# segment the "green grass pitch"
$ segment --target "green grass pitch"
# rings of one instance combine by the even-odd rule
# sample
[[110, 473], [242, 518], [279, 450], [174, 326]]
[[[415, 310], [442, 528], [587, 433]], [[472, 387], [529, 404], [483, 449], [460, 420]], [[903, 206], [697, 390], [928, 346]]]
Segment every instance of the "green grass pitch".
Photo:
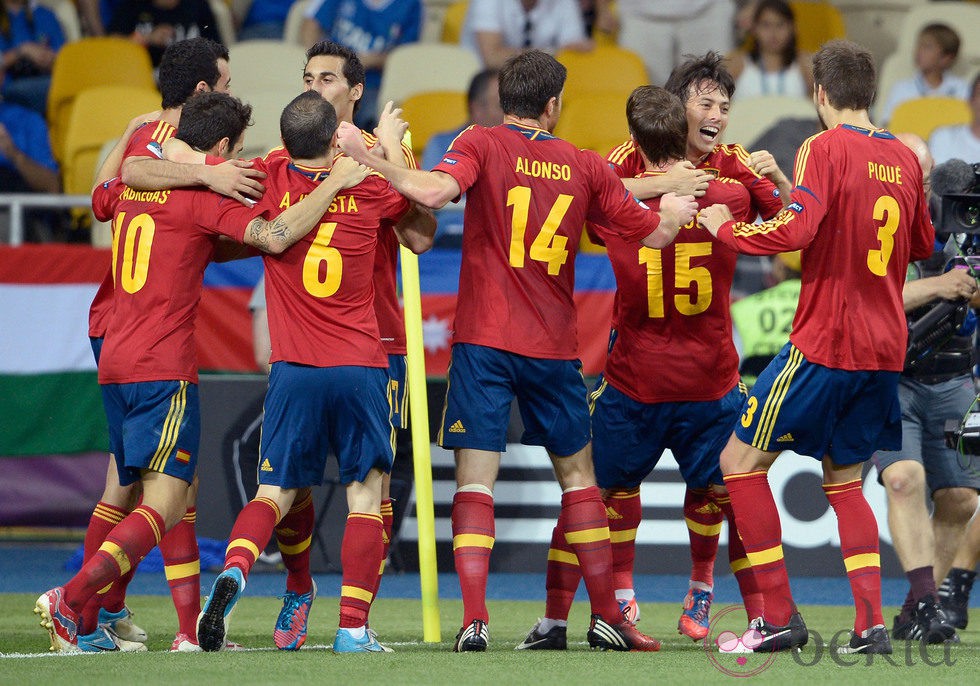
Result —
[[[540, 601], [491, 601], [491, 649], [483, 654], [453, 654], [450, 650], [462, 610], [459, 601], [440, 602], [442, 643], [434, 644], [421, 642], [421, 603], [415, 600], [379, 599], [372, 613], [372, 624], [395, 654], [334, 655], [330, 649], [337, 621], [337, 598], [322, 597], [313, 605], [307, 646], [293, 654], [274, 650], [271, 631], [281, 602], [270, 597], [245, 597], [235, 610], [230, 637], [250, 650], [212, 654], [171, 654], [167, 653], [177, 622], [168, 596], [134, 596], [129, 601], [138, 622], [150, 633], [149, 653], [64, 656], [47, 654], [48, 639], [32, 612], [35, 597], [24, 594], [0, 594], [0, 684], [205, 684], [350, 685], [453, 684], [504, 684], [633, 686], [643, 684], [696, 684], [738, 683], [738, 676], [757, 671], [752, 681], [779, 684], [857, 684], [906, 682], [913, 685], [972, 683], [980, 671], [980, 629], [963, 631], [961, 644], [948, 648], [898, 644], [890, 662], [877, 656], [870, 666], [862, 656], [831, 657], [829, 648], [810, 645], [799, 655], [752, 656], [721, 655], [676, 633], [677, 604], [643, 604], [640, 628], [664, 641], [660, 653], [602, 653], [590, 651], [585, 641], [588, 607], [576, 602], [570, 621], [568, 652], [518, 652], [513, 649], [544, 609]], [[852, 607], [804, 606], [802, 610], [810, 628], [828, 642], [835, 632], [850, 626]], [[718, 624], [745, 625], [741, 610], [722, 616], [725, 608], [717, 607]]]

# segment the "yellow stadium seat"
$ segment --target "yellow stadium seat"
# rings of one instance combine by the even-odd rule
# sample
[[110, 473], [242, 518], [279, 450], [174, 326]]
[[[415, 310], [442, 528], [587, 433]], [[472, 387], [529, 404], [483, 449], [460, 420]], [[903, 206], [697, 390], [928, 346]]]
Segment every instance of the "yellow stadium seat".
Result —
[[462, 33], [462, 30], [468, 8], [468, 0], [456, 0], [447, 7], [444, 16], [440, 41], [446, 43], [459, 44]]
[[398, 106], [409, 96], [420, 92], [446, 90], [466, 91], [472, 78], [482, 67], [475, 53], [461, 46], [443, 43], [414, 43], [396, 46], [388, 55], [382, 75], [378, 101], [379, 112], [387, 101], [393, 101]]
[[613, 148], [629, 138], [629, 133], [625, 110], [626, 101], [628, 94], [618, 91], [595, 91], [591, 97], [572, 99], [564, 102], [554, 134], [581, 148], [592, 150], [604, 156]]
[[972, 116], [971, 109], [965, 101], [956, 98], [936, 97], [925, 97], [906, 101], [896, 107], [888, 126], [889, 130], [895, 133], [914, 133], [927, 140], [934, 129], [943, 126], [970, 123]]
[[68, 123], [64, 140], [62, 171], [64, 192], [70, 194], [85, 194], [91, 191], [94, 173], [104, 144], [120, 136], [131, 119], [136, 116], [160, 108], [162, 98], [155, 88], [144, 88], [120, 85], [110, 85], [86, 89], [77, 95]]
[[230, 7], [224, 0], [207, 0], [217, 25], [217, 30], [220, 37], [220, 41], [228, 48], [237, 41], [235, 26]]
[[311, 0], [296, 0], [291, 6], [285, 22], [283, 37], [284, 42], [292, 44], [302, 45], [301, 31], [306, 9], [311, 4]]
[[794, 0], [789, 3], [794, 13], [797, 37], [797, 46], [801, 51], [816, 52], [822, 44], [829, 40], [841, 38], [845, 38], [846, 34], [845, 24], [840, 10], [829, 2], [810, 0]]
[[275, 40], [256, 40], [240, 41], [229, 48], [229, 59], [233, 75], [232, 88], [235, 95], [245, 101], [249, 101], [253, 94], [267, 88], [279, 88], [285, 83], [292, 87], [297, 95], [302, 89], [302, 76], [306, 61], [306, 51], [301, 45]]
[[649, 83], [649, 78], [641, 58], [631, 51], [612, 45], [599, 45], [594, 50], [586, 52], [570, 50], [560, 50], [555, 58], [567, 68], [568, 74], [565, 86], [565, 94], [570, 97], [580, 94], [590, 94], [597, 91], [622, 91], [628, 95], [635, 87]]
[[733, 102], [728, 123], [723, 137], [725, 143], [736, 143], [748, 147], [758, 139], [763, 133], [782, 119], [816, 119], [817, 115], [812, 101], [808, 98], [793, 96], [759, 96], [741, 99], [737, 99]]
[[117, 84], [146, 89], [155, 89], [152, 65], [146, 48], [127, 39], [118, 37], [96, 37], [65, 44], [56, 56], [48, 98], [47, 115], [50, 130], [52, 149], [56, 159], [63, 160], [63, 144], [73, 101], [80, 92], [91, 87]]
[[462, 125], [468, 120], [467, 95], [465, 91], [434, 91], [414, 94], [405, 99], [401, 106], [403, 110], [402, 117], [409, 123], [411, 134], [413, 151], [418, 159], [427, 143], [434, 134], [454, 129]]
[[74, 3], [70, 0], [39, 0], [39, 4], [48, 7], [54, 13], [63, 32], [66, 42], [78, 41], [81, 37], [81, 23]]

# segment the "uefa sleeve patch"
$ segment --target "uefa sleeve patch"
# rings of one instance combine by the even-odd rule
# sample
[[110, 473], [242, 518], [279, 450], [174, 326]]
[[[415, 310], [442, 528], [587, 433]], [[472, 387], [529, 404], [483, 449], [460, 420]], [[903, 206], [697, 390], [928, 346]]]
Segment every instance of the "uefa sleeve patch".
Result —
[[163, 158], [162, 146], [156, 141], [152, 141], [146, 145], [147, 149], [157, 157], [162, 160]]
[[799, 202], [794, 202], [788, 206], [787, 209], [791, 210], [797, 213], [803, 212], [804, 208]]
[[456, 165], [457, 161], [451, 158], [446, 157], [442, 159], [441, 163], [452, 165]]

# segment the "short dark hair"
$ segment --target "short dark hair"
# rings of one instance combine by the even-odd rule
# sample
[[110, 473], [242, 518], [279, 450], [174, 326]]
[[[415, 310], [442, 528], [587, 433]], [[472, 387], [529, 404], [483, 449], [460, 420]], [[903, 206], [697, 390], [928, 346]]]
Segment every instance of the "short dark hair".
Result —
[[931, 36], [938, 44], [945, 55], [957, 57], [960, 49], [961, 41], [957, 32], [951, 27], [946, 24], [937, 22], [928, 24], [921, 29], [918, 37]]
[[158, 84], [162, 97], [162, 105], [164, 109], [179, 107], [193, 94], [199, 82], [204, 81], [212, 90], [221, 76], [216, 63], [220, 59], [229, 60], [228, 48], [208, 38], [196, 37], [175, 42], [169, 46], [163, 54], [158, 73]]
[[338, 125], [336, 112], [332, 104], [313, 91], [307, 91], [294, 98], [284, 109], [280, 118], [280, 132], [285, 146], [291, 158], [310, 159], [326, 154], [330, 147], [331, 140]]
[[499, 71], [495, 69], [484, 69], [474, 75], [470, 82], [467, 93], [467, 103], [472, 103], [481, 99], [485, 94], [491, 82], [499, 77]]
[[830, 105], [836, 109], [868, 110], [873, 102], [876, 94], [876, 75], [874, 59], [868, 50], [853, 42], [844, 40], [834, 40], [826, 42], [813, 57], [813, 76], [815, 86], [822, 86], [827, 95]]
[[735, 79], [724, 65], [724, 57], [716, 52], [710, 51], [701, 56], [685, 55], [686, 61], [674, 68], [666, 82], [664, 88], [677, 96], [685, 104], [692, 95], [692, 89], [700, 87], [703, 82], [707, 81], [716, 84], [723, 94], [730, 99], [735, 95]]
[[230, 94], [215, 92], [203, 92], [193, 96], [184, 104], [175, 137], [197, 150], [202, 151], [210, 150], [223, 138], [227, 137], [232, 145], [238, 141], [250, 123], [252, 112], [251, 106], [242, 102]]
[[[356, 52], [347, 46], [328, 40], [322, 40], [315, 43], [306, 51], [306, 65], [313, 57], [322, 56], [340, 57], [344, 63], [342, 71], [344, 77], [350, 87], [365, 83], [365, 68]], [[353, 105], [353, 113], [357, 112], [361, 104], [360, 98]]]
[[679, 160], [685, 158], [688, 127], [684, 103], [674, 94], [661, 87], [648, 85], [636, 88], [628, 98], [626, 109], [629, 129], [643, 153], [651, 163], [660, 164], [669, 160]]
[[559, 97], [562, 92], [567, 74], [567, 69], [552, 56], [539, 50], [530, 50], [514, 56], [507, 60], [499, 74], [499, 88], [501, 107], [504, 113], [524, 118], [537, 118], [543, 114], [550, 99]]

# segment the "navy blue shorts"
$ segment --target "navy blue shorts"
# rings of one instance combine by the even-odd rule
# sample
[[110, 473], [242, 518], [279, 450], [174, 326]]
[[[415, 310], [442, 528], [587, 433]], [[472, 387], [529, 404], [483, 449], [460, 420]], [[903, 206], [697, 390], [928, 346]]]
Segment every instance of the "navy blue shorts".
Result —
[[194, 477], [200, 442], [200, 408], [198, 386], [186, 381], [157, 381], [122, 384], [106, 384], [101, 386], [103, 401], [108, 421], [110, 450], [115, 458], [120, 484], [124, 486], [139, 481], [143, 470], [166, 474], [191, 483]]
[[389, 365], [388, 369], [389, 379], [388, 396], [391, 409], [391, 421], [395, 429], [408, 428], [408, 389], [406, 367], [407, 369], [406, 355], [388, 355]]
[[597, 482], [600, 488], [634, 489], [652, 472], [665, 449], [671, 449], [688, 488], [703, 488], [723, 482], [719, 464], [720, 452], [727, 442], [740, 413], [745, 397], [744, 387], [739, 383], [720, 399], [712, 401], [641, 403], [619, 391], [601, 377], [592, 396], [593, 459]]
[[740, 440], [761, 450], [771, 452], [790, 450], [819, 459], [828, 454], [836, 465], [852, 465], [868, 460], [876, 450], [899, 450], [902, 444], [901, 410], [897, 390], [900, 373], [890, 371], [852, 371], [829, 368], [807, 361], [800, 350], [789, 342], [759, 376], [744, 405], [735, 433]]
[[453, 345], [448, 388], [439, 440], [444, 449], [463, 448], [502, 452], [506, 449], [506, 436], [512, 400], [516, 397], [524, 428], [521, 443], [528, 445], [541, 445], [555, 456], [569, 456], [583, 449], [590, 442], [590, 425], [587, 392], [579, 361], [532, 358], [483, 346], [461, 343]]
[[104, 341], [104, 337], [90, 337], [90, 342], [97, 367], [99, 362], [102, 348]]
[[390, 409], [387, 396], [388, 374], [386, 369], [356, 366], [321, 368], [281, 362], [273, 362], [265, 402], [259, 461], [259, 483], [287, 489], [321, 485], [328, 454], [332, 451], [338, 458], [340, 483], [363, 482], [373, 467], [388, 473], [392, 465], [394, 432], [390, 419]]

